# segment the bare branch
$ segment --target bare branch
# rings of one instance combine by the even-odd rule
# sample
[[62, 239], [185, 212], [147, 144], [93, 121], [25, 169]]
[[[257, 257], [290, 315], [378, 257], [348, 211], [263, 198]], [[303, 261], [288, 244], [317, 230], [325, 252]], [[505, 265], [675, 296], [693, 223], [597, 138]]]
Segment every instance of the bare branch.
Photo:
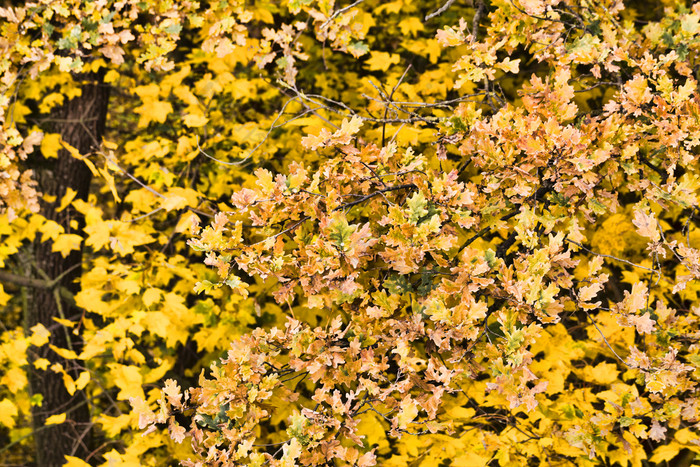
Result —
[[363, 2], [365, 0], [358, 0], [353, 3], [347, 6], [333, 12], [333, 13], [328, 19], [328, 20], [321, 25], [321, 29], [324, 29], [328, 24], [329, 23], [338, 16], [344, 13]]
[[451, 7], [454, 2], [454, 0], [447, 0], [440, 8], [429, 14], [424, 17], [425, 21], [428, 21], [433, 18], [440, 15], [446, 11]]

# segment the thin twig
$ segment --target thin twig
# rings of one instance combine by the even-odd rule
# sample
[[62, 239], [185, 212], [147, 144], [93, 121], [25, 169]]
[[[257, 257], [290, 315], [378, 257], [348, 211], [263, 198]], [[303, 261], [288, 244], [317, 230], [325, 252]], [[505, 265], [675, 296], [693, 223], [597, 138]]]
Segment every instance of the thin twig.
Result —
[[619, 361], [629, 368], [632, 369], [639, 369], [641, 368], [631, 366], [624, 361], [616, 352], [600, 329], [595, 321], [586, 309], [583, 310], [589, 318], [607, 346]]
[[324, 29], [328, 24], [329, 23], [338, 16], [344, 13], [363, 2], [365, 0], [358, 0], [353, 3], [347, 6], [333, 12], [333, 14], [321, 25], [320, 29]]
[[380, 195], [387, 192], [400, 190], [403, 189], [407, 189], [416, 188], [415, 184], [405, 184], [403, 185], [388, 187], [384, 189], [376, 191], [364, 196], [359, 199], [342, 205], [334, 209], [333, 208], [333, 212], [349, 208], [362, 203], [372, 198]]
[[433, 18], [440, 15], [449, 9], [454, 2], [454, 0], [447, 0], [440, 8], [429, 14], [425, 16], [424, 21], [428, 21]]
[[473, 44], [477, 39], [479, 27], [479, 23], [483, 14], [485, 10], [485, 5], [483, 0], [479, 0], [477, 9], [473, 18], [472, 23], [472, 38], [471, 43]]
[[660, 276], [661, 272], [658, 270], [652, 269], [636, 264], [624, 259], [613, 256], [595, 252], [587, 248], [581, 244], [570, 239], [566, 239], [566, 241], [573, 244], [594, 255], [619, 261], [634, 267], [644, 270], [656, 273]]

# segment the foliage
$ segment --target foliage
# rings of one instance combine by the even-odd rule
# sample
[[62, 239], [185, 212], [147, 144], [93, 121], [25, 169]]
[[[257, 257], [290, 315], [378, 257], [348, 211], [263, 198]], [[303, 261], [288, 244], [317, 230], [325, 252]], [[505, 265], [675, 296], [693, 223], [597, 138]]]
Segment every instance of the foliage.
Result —
[[[667, 1], [659, 6], [623, 1], [495, 0], [465, 6], [365, 0], [341, 5], [332, 1], [244, 2], [46, 0], [0, 9], [2, 159], [4, 218], [0, 223], [0, 294], [5, 326], [0, 345], [0, 409], [7, 463], [31, 452], [30, 406], [42, 405], [42, 396], [26, 391], [29, 372], [52, 371], [62, 375], [67, 392], [85, 391], [99, 436], [90, 458], [65, 457], [68, 465], [99, 464], [270, 465], [526, 465], [531, 458], [540, 463], [594, 465], [688, 462], [700, 451], [698, 429], [700, 226], [698, 219], [700, 118], [697, 55], [700, 44], [700, 7]], [[72, 297], [83, 316], [25, 329], [21, 320], [33, 287], [56, 287], [56, 278], [33, 278], [32, 247], [48, 240], [61, 255], [84, 251], [79, 292]], [[51, 115], [81, 91], [81, 76], [100, 73], [112, 89], [107, 134], [91, 154], [83, 154], [63, 142]], [[62, 151], [85, 162], [96, 177], [86, 201], [68, 189], [62, 199], [41, 200], [80, 214], [85, 224], [68, 230], [41, 214], [31, 173]], [[36, 348], [47, 346], [76, 368], [33, 357]], [[55, 347], [48, 338], [56, 332], [77, 337], [77, 349]], [[49, 408], [48, 424], [66, 424], [66, 408]]]

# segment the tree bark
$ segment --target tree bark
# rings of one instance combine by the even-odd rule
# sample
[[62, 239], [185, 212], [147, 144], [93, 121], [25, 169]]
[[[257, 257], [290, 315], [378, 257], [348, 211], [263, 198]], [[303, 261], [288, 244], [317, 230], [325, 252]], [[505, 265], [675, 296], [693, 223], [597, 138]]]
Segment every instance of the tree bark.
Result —
[[[31, 394], [43, 394], [43, 404], [33, 408], [33, 420], [37, 465], [43, 467], [62, 466], [65, 462], [65, 454], [84, 459], [90, 454], [92, 426], [88, 402], [82, 390], [70, 395], [65, 387], [62, 374], [49, 370], [34, 370], [30, 378]], [[62, 139], [85, 155], [92, 153], [103, 136], [109, 96], [108, 88], [97, 74], [73, 76], [80, 84], [82, 94], [65, 103], [58, 111], [52, 130], [61, 134]], [[55, 202], [42, 201], [41, 214], [63, 226], [66, 233], [80, 234], [84, 224], [82, 216], [70, 206], [60, 212], [56, 210], [69, 187], [77, 192], [76, 199], [87, 200], [92, 175], [85, 163], [75, 158], [65, 150], [60, 150], [57, 159], [47, 161], [45, 166], [37, 171], [41, 191], [46, 195], [55, 196]], [[79, 352], [80, 342], [69, 330], [57, 325], [53, 317], [77, 320], [82, 312], [56, 293], [58, 289], [34, 288], [25, 323], [30, 328], [39, 323], [52, 330], [50, 343], [60, 348], [72, 348]], [[79, 291], [78, 279], [81, 274], [82, 251], [73, 251], [65, 258], [59, 253], [52, 252], [52, 241], [35, 243], [35, 263], [42, 280], [44, 273], [51, 280], [65, 273], [57, 287], [64, 287], [74, 294]], [[33, 350], [32, 360], [45, 357], [53, 364], [58, 362], [73, 379], [77, 378], [81, 367], [81, 362], [60, 357], [46, 345]], [[47, 417], [66, 412], [66, 421], [58, 425], [43, 426]]]

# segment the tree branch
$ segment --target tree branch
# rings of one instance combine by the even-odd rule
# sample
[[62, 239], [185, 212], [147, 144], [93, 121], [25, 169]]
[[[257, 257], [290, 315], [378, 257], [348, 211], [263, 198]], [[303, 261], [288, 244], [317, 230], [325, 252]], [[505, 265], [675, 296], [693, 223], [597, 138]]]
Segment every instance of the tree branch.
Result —
[[454, 2], [454, 0], [447, 0], [440, 8], [429, 14], [425, 16], [424, 21], [428, 21], [433, 18], [440, 15], [449, 9]]
[[416, 188], [415, 184], [405, 184], [396, 186], [388, 187], [384, 189], [376, 191], [364, 196], [359, 199], [342, 205], [334, 209], [333, 208], [333, 212], [349, 208], [362, 203], [372, 198], [384, 193], [404, 189]]
[[54, 287], [53, 281], [42, 280], [29, 277], [21, 276], [16, 275], [5, 271], [0, 270], [0, 282], [11, 283], [23, 287], [27, 287], [43, 289], [50, 289]]

